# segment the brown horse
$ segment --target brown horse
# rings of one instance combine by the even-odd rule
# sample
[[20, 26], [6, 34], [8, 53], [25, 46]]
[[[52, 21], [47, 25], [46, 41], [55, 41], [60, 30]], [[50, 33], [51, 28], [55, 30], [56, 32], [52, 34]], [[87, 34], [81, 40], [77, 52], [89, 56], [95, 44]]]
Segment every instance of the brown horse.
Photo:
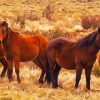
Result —
[[47, 47], [47, 67], [46, 71], [48, 82], [51, 82], [53, 87], [56, 88], [58, 85], [58, 75], [61, 68], [62, 67], [66, 69], [72, 70], [75, 69], [76, 71], [76, 80], [75, 87], [77, 90], [81, 76], [82, 71], [83, 67], [85, 69], [86, 79], [86, 87], [89, 91], [90, 89], [90, 76], [93, 65], [96, 59], [96, 55], [100, 48], [100, 27], [97, 31], [93, 32], [84, 38], [83, 38], [76, 42], [69, 41], [65, 38], [61, 37], [53, 40], [49, 42], [48, 46]]
[[48, 42], [48, 40], [43, 37], [44, 36], [38, 34], [33, 36], [25, 35], [20, 34], [16, 32], [14, 32], [9, 28], [7, 23], [5, 21], [0, 23], [0, 40], [2, 43], [8, 63], [8, 78], [10, 82], [12, 79], [13, 66], [13, 62], [14, 62], [15, 70], [17, 77], [17, 81], [20, 82], [21, 80], [19, 74], [20, 62], [23, 62], [32, 60], [35, 64], [39, 66], [42, 71], [41, 75], [39, 79], [39, 82], [43, 83], [43, 79], [45, 74], [46, 58], [46, 49]]
[[4, 77], [7, 70], [8, 64], [4, 56], [4, 52], [2, 46], [0, 44], [0, 62], [2, 63], [3, 67], [3, 69], [0, 76], [3, 77]]

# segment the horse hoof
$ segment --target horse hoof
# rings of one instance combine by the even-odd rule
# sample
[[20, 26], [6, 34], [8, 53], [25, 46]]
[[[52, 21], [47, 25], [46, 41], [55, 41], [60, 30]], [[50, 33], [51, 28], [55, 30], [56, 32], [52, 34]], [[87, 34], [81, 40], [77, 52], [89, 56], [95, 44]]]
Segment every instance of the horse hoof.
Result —
[[39, 80], [39, 83], [42, 84], [43, 84], [43, 80]]
[[86, 88], [85, 91], [90, 91], [90, 88]]
[[18, 81], [18, 84], [22, 83], [20, 82], [22, 81]]
[[13, 79], [9, 79], [9, 82], [13, 81], [11, 80]]
[[5, 75], [1, 74], [0, 77], [3, 78], [4, 78]]
[[49, 85], [51, 82], [51, 80], [46, 80]]
[[58, 86], [58, 84], [52, 84], [52, 88], [57, 88]]
[[17, 79], [19, 85], [21, 82], [20, 78], [18, 81]]
[[51, 82], [46, 81], [48, 82], [46, 83], [50, 85]]

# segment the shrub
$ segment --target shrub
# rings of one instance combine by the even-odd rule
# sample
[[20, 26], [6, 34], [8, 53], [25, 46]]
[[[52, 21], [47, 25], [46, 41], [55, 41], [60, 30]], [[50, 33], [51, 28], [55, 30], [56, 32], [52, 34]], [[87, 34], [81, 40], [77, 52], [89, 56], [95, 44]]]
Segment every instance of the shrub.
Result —
[[83, 28], [85, 29], [89, 29], [91, 26], [89, 19], [89, 18], [90, 17], [86, 16], [82, 18], [82, 23], [81, 23]]
[[100, 16], [94, 15], [96, 16], [84, 16], [82, 19], [82, 20], [81, 24], [84, 29], [95, 28], [97, 28], [100, 24]]
[[42, 16], [48, 18], [46, 19], [51, 20], [51, 16], [54, 12], [54, 8], [50, 5], [48, 5], [44, 10], [42, 14]]
[[16, 23], [19, 23], [20, 25], [20, 29], [23, 29], [25, 26], [25, 18], [22, 16], [17, 16]]

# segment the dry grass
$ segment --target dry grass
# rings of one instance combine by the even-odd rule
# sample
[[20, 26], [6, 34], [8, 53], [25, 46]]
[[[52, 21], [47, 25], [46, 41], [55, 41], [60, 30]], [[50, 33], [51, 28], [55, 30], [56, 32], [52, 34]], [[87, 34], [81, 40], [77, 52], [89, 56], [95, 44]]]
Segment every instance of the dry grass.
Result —
[[[65, 32], [70, 31], [74, 31], [78, 29], [79, 30], [81, 30], [81, 27], [79, 26], [81, 23], [81, 17], [91, 15], [91, 16], [95, 15], [100, 16], [100, 11], [99, 6], [100, 8], [100, 4], [99, 0], [94, 0], [93, 2], [85, 3], [84, 2], [82, 3], [77, 0], [41, 0], [43, 1], [39, 0], [12, 0], [14, 1], [8, 0], [1, 0], [0, 3], [0, 19], [3, 20], [7, 20], [11, 28], [12, 27], [14, 29], [23, 31], [30, 31], [34, 32], [35, 31], [39, 31], [41, 32], [55, 30], [59, 29], [61, 31]], [[42, 16], [47, 17], [43, 15], [48, 5], [50, 6], [50, 10], [49, 15], [51, 20], [43, 18], [42, 17]], [[22, 24], [25, 24], [24, 28], [23, 28]], [[20, 22], [17, 21], [19, 20]]]
[[38, 79], [40, 75], [40, 70], [37, 68], [31, 69], [27, 63], [26, 64], [22, 64], [21, 75], [20, 73], [22, 81], [21, 84], [18, 84], [16, 81], [16, 76], [14, 72], [14, 81], [9, 83], [7, 78], [1, 79], [0, 80], [0, 100], [74, 100], [96, 100], [94, 99], [98, 100], [100, 96], [100, 86], [99, 88], [100, 82], [99, 83], [100, 77], [97, 77], [92, 74], [91, 83], [91, 91], [86, 91], [85, 88], [85, 78], [84, 69], [83, 71], [82, 78], [80, 82], [79, 88], [79, 92], [76, 94], [74, 89], [75, 77], [75, 71], [70, 71], [62, 69], [59, 76], [59, 84], [61, 88], [53, 89], [46, 83], [43, 85], [42, 85], [38, 83]]

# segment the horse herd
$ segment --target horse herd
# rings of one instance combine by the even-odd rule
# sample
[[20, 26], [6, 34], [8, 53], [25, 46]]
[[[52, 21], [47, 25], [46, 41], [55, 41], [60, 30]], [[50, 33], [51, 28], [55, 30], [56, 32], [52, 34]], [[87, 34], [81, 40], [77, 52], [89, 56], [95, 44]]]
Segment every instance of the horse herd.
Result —
[[39, 82], [43, 84], [45, 78], [45, 81], [46, 79], [48, 83], [51, 83], [53, 88], [59, 87], [58, 86], [58, 76], [60, 71], [62, 67], [66, 69], [72, 70], [76, 70], [76, 77], [75, 88], [77, 89], [81, 78], [81, 74], [83, 69], [85, 69], [86, 79], [86, 87], [89, 91], [90, 89], [90, 77], [92, 68], [94, 63], [96, 59], [96, 55], [100, 48], [100, 28], [99, 28], [95, 31], [91, 33], [85, 37], [75, 42], [70, 41], [63, 37], [61, 37], [54, 39], [49, 42], [45, 37], [39, 34], [33, 35], [32, 36], [28, 35], [23, 35], [19, 33], [12, 31], [8, 26], [7, 22], [3, 21], [1, 22], [0, 23], [0, 62], [4, 65], [3, 70], [1, 74], [1, 77], [4, 77], [6, 72], [7, 72], [7, 74], [9, 81], [12, 81], [13, 65], [14, 63], [15, 71], [17, 76], [17, 80], [20, 84], [21, 81], [20, 76], [20, 62], [33, 61], [36, 65], [40, 67], [41, 71], [41, 76], [40, 74]]

